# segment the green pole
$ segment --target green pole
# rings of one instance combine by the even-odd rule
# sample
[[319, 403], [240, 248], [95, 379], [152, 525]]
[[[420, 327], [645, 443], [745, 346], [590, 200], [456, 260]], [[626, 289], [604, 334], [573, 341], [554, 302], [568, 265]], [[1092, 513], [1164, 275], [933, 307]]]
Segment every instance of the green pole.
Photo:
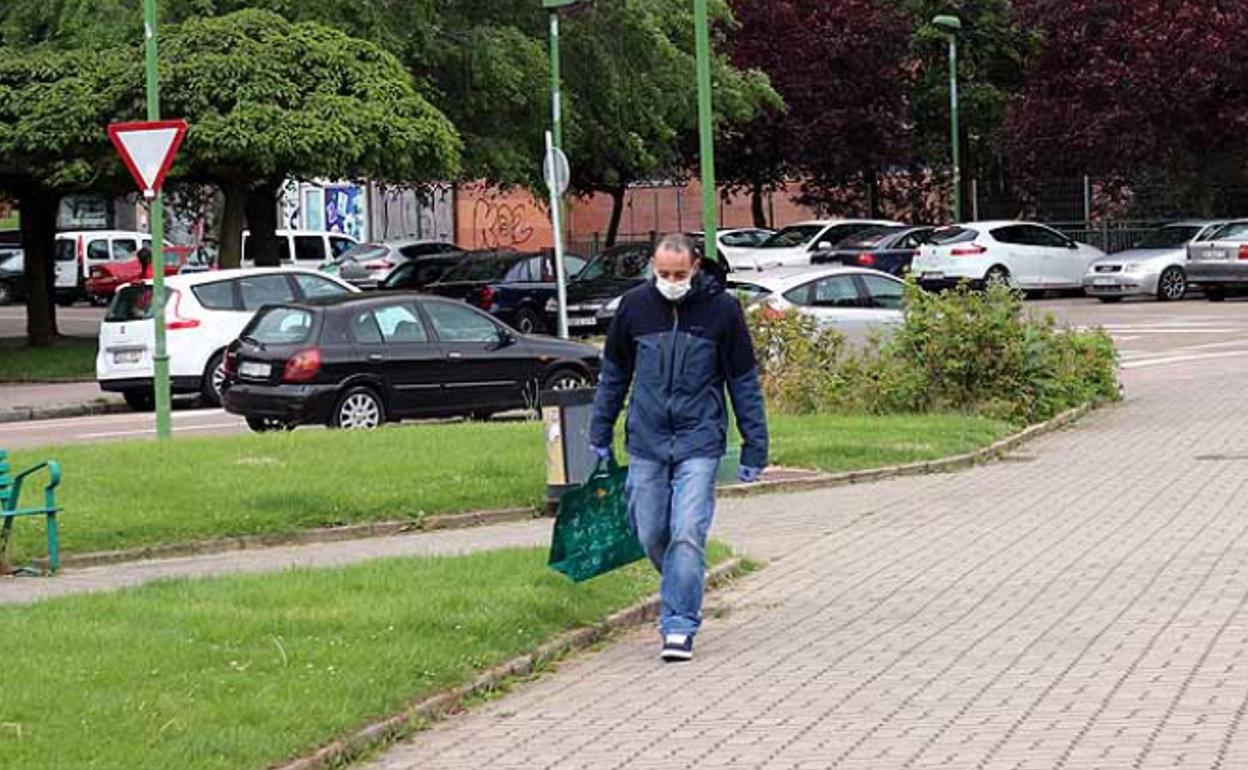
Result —
[[717, 196], [714, 159], [714, 118], [712, 108], [711, 53], [709, 27], [708, 0], [695, 0], [695, 10], [700, 156], [703, 206], [703, 222], [705, 259], [717, 260]]
[[952, 155], [953, 167], [953, 209], [955, 222], [962, 222], [962, 190], [959, 112], [958, 77], [958, 59], [957, 40], [955, 34], [949, 34], [951, 114]]
[[[165, 295], [164, 215], [162, 194], [158, 191], [150, 200], [150, 227], [152, 240], [153, 294], [152, 302], [155, 327], [154, 381], [157, 435], [161, 440], [172, 436], [170, 408], [171, 404], [168, 349], [166, 336]], [[145, 19], [147, 116], [149, 121], [160, 120], [156, 0], [144, 0]]]

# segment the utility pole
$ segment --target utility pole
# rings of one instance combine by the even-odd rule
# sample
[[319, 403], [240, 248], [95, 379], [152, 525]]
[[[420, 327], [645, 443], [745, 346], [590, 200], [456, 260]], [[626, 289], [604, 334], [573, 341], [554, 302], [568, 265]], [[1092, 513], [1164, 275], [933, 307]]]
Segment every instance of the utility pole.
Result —
[[704, 245], [704, 258], [714, 261], [718, 259], [717, 246], [718, 216], [714, 153], [714, 118], [712, 101], [711, 56], [708, 0], [694, 0], [695, 8], [696, 44], [701, 181], [702, 189]]
[[962, 191], [958, 80], [958, 53], [957, 34], [964, 28], [958, 16], [942, 15], [934, 18], [931, 23], [945, 33], [948, 39], [949, 54], [951, 114], [951, 131], [953, 174], [953, 210], [955, 222], [962, 222]]
[[[157, 435], [161, 440], [172, 437], [170, 379], [166, 332], [165, 297], [164, 213], [162, 192], [157, 190], [148, 200], [150, 207], [150, 227], [152, 243], [153, 290], [151, 299], [155, 329], [155, 352], [153, 360]], [[156, 0], [144, 0], [145, 10], [146, 89], [147, 101], [147, 117], [149, 121], [158, 121], [160, 116], [157, 26], [158, 22]]]

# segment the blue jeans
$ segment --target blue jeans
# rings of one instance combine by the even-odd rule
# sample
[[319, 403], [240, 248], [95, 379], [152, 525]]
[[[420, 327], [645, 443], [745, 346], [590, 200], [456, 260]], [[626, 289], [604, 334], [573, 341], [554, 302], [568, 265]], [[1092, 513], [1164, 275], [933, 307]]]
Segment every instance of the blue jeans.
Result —
[[660, 631], [664, 634], [695, 634], [700, 626], [704, 586], [706, 543], [715, 508], [715, 481], [720, 462], [719, 458], [693, 458], [678, 463], [656, 462], [631, 456], [627, 484], [630, 519], [650, 560], [661, 575], [661, 600]]

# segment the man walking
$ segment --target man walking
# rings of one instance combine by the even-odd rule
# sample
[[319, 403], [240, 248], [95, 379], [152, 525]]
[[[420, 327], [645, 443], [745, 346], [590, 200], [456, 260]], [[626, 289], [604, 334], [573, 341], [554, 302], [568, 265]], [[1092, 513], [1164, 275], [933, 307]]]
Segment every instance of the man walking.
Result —
[[716, 475], [725, 449], [728, 424], [725, 394], [726, 385], [743, 443], [738, 480], [748, 484], [757, 481], [768, 461], [768, 432], [753, 346], [740, 304], [724, 291], [723, 282], [703, 271], [690, 239], [675, 234], [660, 241], [652, 261], [654, 280], [624, 295], [608, 334], [591, 426], [591, 442], [600, 457], [610, 456], [615, 423], [632, 386], [625, 431], [630, 464], [627, 484], [630, 517], [649, 558], [661, 575], [661, 611], [662, 659], [669, 661], [690, 660], [701, 619], [707, 538], [714, 512]]

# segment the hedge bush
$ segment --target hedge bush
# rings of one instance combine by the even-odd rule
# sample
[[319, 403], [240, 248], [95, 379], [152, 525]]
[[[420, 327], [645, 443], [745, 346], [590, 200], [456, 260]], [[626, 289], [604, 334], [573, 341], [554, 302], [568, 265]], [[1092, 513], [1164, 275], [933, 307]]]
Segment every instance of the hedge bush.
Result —
[[916, 413], [962, 411], [1020, 423], [1038, 423], [1081, 403], [1112, 401], [1120, 397], [1115, 346], [1107, 333], [1060, 328], [1051, 315], [1039, 320], [1025, 313], [1021, 295], [1003, 286], [976, 293], [965, 287], [941, 294], [927, 293], [912, 284], [907, 287], [905, 323], [891, 339], [854, 350], [838, 332], [819, 329], [813, 319], [795, 312], [782, 313], [763, 306], [749, 314], [762, 369], [764, 390], [772, 408], [797, 414], [818, 412]]

